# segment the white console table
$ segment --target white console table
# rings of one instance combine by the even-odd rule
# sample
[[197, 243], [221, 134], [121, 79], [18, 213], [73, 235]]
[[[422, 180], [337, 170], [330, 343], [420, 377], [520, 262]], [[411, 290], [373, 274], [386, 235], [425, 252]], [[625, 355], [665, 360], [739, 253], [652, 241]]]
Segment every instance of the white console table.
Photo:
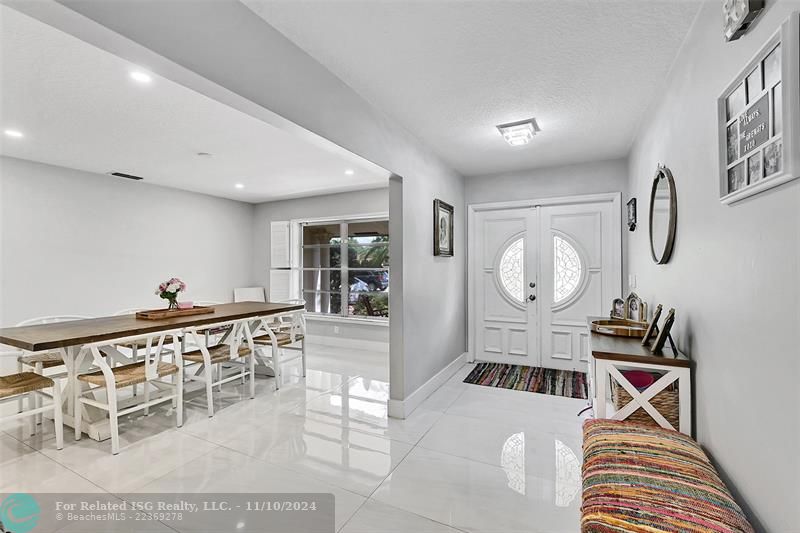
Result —
[[[676, 430], [691, 436], [692, 426], [691, 393], [691, 361], [683, 354], [665, 346], [659, 355], [650, 354], [650, 347], [641, 345], [641, 339], [606, 335], [594, 332], [589, 327], [589, 395], [595, 417], [624, 420], [641, 407], [662, 427]], [[679, 428], [674, 428], [650, 402], [657, 394], [677, 381], [678, 387], [679, 411]], [[620, 373], [626, 370], [640, 370], [657, 372], [662, 376], [641, 393]], [[609, 400], [609, 389], [612, 378], [631, 395], [632, 401], [617, 411]], [[604, 317], [589, 317], [588, 322], [599, 319]]]

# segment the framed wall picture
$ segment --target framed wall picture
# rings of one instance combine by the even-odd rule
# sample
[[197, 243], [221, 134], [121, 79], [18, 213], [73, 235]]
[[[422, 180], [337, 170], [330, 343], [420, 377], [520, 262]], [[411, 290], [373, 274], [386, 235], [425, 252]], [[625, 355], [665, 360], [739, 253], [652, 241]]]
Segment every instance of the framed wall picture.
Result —
[[657, 337], [659, 331], [657, 323], [660, 318], [663, 308], [662, 304], [658, 304], [654, 311], [652, 321], [650, 322], [642, 340], [642, 346], [647, 346], [650, 342], [651, 338], [655, 336]]
[[720, 201], [725, 204], [731, 204], [786, 182], [800, 177], [800, 77], [800, 15], [794, 13], [751, 60], [718, 98], [719, 173]]
[[453, 234], [454, 212], [453, 206], [438, 199], [434, 199], [433, 240], [433, 250], [434, 256], [446, 256], [451, 257], [454, 255], [453, 248]]
[[646, 320], [644, 313], [644, 307], [643, 302], [635, 292], [631, 292], [625, 300], [625, 307], [626, 319], [631, 321], [642, 322]]
[[637, 198], [631, 198], [627, 203], [627, 223], [629, 231], [633, 231], [636, 229], [637, 217]]
[[625, 319], [626, 315], [625, 308], [625, 301], [620, 298], [615, 298], [612, 303], [612, 308], [610, 314], [610, 318]]
[[[651, 353], [656, 354], [660, 353], [670, 335], [670, 332], [675, 320], [675, 311], [674, 308], [669, 310], [669, 311], [651, 349]], [[671, 338], [670, 341], [672, 345]]]

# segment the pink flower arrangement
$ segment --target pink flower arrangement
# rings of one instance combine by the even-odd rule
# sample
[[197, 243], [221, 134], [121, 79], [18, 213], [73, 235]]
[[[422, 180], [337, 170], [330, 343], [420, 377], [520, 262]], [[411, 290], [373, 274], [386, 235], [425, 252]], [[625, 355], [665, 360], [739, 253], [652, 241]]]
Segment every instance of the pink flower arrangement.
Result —
[[158, 288], [155, 290], [155, 294], [169, 301], [169, 308], [177, 308], [177, 294], [186, 290], [186, 284], [178, 278], [174, 277], [159, 284]]

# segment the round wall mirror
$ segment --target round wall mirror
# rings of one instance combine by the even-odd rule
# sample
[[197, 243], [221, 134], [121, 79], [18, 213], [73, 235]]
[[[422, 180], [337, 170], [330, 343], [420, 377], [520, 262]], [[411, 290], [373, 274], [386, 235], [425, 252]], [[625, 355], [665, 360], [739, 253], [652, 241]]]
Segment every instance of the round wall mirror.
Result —
[[669, 261], [674, 244], [677, 218], [677, 205], [675, 184], [671, 172], [667, 167], [659, 166], [653, 181], [650, 199], [650, 210], [649, 217], [651, 252], [654, 260], [657, 264], [664, 264]]

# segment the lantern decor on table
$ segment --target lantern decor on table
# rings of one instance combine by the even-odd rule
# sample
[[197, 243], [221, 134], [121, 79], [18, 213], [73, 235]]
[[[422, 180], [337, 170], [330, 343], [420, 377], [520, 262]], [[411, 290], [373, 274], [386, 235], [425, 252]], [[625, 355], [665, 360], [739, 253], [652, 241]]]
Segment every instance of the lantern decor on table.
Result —
[[178, 293], [182, 292], [186, 290], [186, 284], [178, 278], [174, 277], [161, 283], [158, 287], [155, 292], [160, 298], [168, 300], [169, 304], [168, 309], [178, 309], [178, 305], [177, 301]]

